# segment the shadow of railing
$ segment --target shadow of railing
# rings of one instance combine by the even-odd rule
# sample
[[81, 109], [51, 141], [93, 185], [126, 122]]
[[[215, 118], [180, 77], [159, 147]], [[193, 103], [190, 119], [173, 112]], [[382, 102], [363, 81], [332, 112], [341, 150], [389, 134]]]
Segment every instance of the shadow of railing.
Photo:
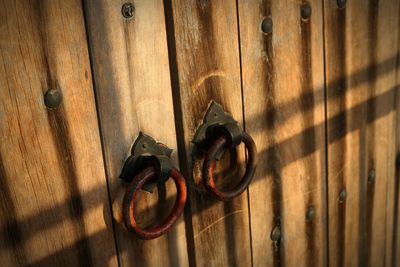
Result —
[[[327, 143], [330, 144], [342, 138], [348, 133], [360, 129], [362, 120], [354, 120], [346, 128], [342, 127], [342, 122], [350, 118], [359, 117], [368, 106], [374, 106], [378, 103], [390, 103], [395, 97], [399, 89], [399, 84], [385, 91], [385, 92], [356, 105], [330, 118], [326, 121], [305, 129], [300, 133], [294, 135], [282, 141], [259, 152], [259, 158], [266, 157], [274, 151], [288, 151], [299, 143], [311, 137], [315, 137], [315, 132], [324, 132], [326, 123], [330, 124], [330, 128]], [[0, 231], [2, 238], [0, 245], [0, 249], [12, 247], [15, 248], [23, 244], [24, 241], [41, 232], [60, 223], [64, 218], [53, 215], [59, 210], [68, 210], [78, 197], [85, 199], [90, 195], [96, 195], [102, 193], [104, 189], [103, 185], [94, 188], [82, 196], [73, 196], [63, 203], [57, 204], [50, 208], [45, 209], [36, 214], [29, 216], [23, 220], [12, 220], [4, 227]], [[277, 112], [275, 110], [281, 110], [290, 111], [284, 113], [280, 120], [280, 124], [289, 119], [297, 113], [289, 107], [302, 100], [305, 104], [301, 108], [312, 110], [316, 104], [315, 99], [324, 99], [325, 87], [321, 86], [318, 90], [302, 94], [299, 99], [293, 99], [280, 105], [275, 106], [274, 110], [266, 108], [266, 112], [252, 118], [246, 118], [246, 125], [257, 125], [257, 121], [267, 118], [271, 112]], [[396, 60], [399, 55], [397, 54], [377, 65], [367, 67], [345, 78], [355, 81], [350, 88], [334, 91], [329, 94], [329, 100], [340, 97], [344, 97], [345, 94], [357, 86], [370, 81], [368, 75], [372, 69], [377, 70], [377, 75], [385, 75], [396, 69]], [[73, 244], [64, 248], [33, 263], [33, 265], [54, 265], [56, 259], [70, 257], [76, 254], [76, 249], [80, 244], [87, 243], [93, 244], [97, 242], [101, 244], [101, 237], [109, 230], [103, 230], [80, 239]], [[283, 164], [287, 165], [311, 154], [319, 149], [324, 149], [325, 143], [310, 142], [303, 150], [292, 153], [286, 153]], [[395, 109], [395, 105], [380, 106], [373, 115], [366, 117], [366, 123], [370, 123], [387, 115]], [[202, 206], [198, 212], [209, 208], [214, 205], [217, 201], [210, 197], [209, 201], [206, 201], [207, 205]], [[24, 231], [23, 237], [16, 231], [20, 225], [29, 225], [29, 232]], [[342, 79], [330, 83], [326, 88], [337, 88], [342, 84], [343, 76]], [[1, 192], [8, 189], [8, 184], [2, 183], [0, 188]], [[91, 208], [95, 208], [104, 203], [91, 203]], [[262, 177], [256, 177], [252, 183], [256, 183], [266, 175]], [[262, 128], [252, 128], [256, 131], [260, 131], [265, 130]], [[268, 165], [267, 170], [267, 174], [273, 171]], [[0, 177], [4, 182], [6, 177]]]
[[[393, 100], [395, 93], [395, 91], [400, 89], [400, 86], [395, 86], [388, 91], [355, 106], [349, 110], [341, 113], [328, 120], [329, 125], [340, 125], [345, 117], [358, 115], [365, 109], [367, 105], [374, 105], [376, 102]], [[285, 150], [289, 149], [300, 141], [310, 135], [319, 128], [325, 128], [324, 122], [316, 126], [306, 129], [302, 132], [281, 142], [275, 146], [259, 152], [261, 157], [263, 157], [274, 150]], [[83, 242], [100, 242], [103, 232], [99, 232], [79, 240], [73, 245], [46, 257], [34, 263], [34, 265], [45, 265], [53, 263], [52, 257], [67, 257], [72, 254], [76, 246]], [[315, 146], [311, 146], [308, 150], [303, 151], [302, 155], [290, 154], [292, 156], [286, 159], [285, 164], [289, 164], [316, 151], [321, 148], [323, 148], [316, 144]], [[390, 112], [394, 110], [394, 107], [386, 106], [378, 111], [373, 118], [372, 118], [366, 122], [369, 123], [386, 115]], [[333, 134], [330, 137], [328, 141], [330, 143], [334, 142], [345, 136], [347, 132], [339, 131], [332, 131]], [[360, 127], [362, 122], [357, 123], [353, 123], [349, 129], [348, 127], [348, 132], [352, 131], [356, 130]], [[47, 214], [52, 213], [52, 209], [50, 209], [39, 213], [43, 216], [46, 216]], [[210, 205], [202, 207], [205, 209], [213, 205], [214, 201], [206, 201]], [[40, 221], [40, 216], [33, 216], [32, 220]], [[40, 227], [38, 223], [36, 230], [41, 229], [45, 229], [48, 225]], [[66, 208], [61, 205], [59, 207], [55, 207], [55, 209], [60, 208]], [[5, 234], [6, 229], [2, 229], [2, 234]], [[55, 221], [51, 221], [52, 224], [58, 223]], [[94, 190], [89, 193], [95, 193], [95, 190]], [[253, 182], [257, 184], [257, 179]]]

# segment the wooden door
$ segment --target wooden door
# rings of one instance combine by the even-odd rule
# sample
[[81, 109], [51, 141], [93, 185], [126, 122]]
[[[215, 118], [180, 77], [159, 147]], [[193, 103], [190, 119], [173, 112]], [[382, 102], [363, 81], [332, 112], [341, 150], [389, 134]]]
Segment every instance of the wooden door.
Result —
[[[244, 1], [238, 1], [244, 106], [246, 131], [255, 137], [260, 159], [258, 171], [249, 189], [253, 260], [254, 266], [323, 266], [327, 265], [326, 182], [326, 168], [324, 88], [323, 39], [323, 17], [321, 1]], [[311, 16], [303, 19], [301, 9], [311, 8]], [[270, 31], [264, 28], [267, 21], [273, 25]]]
[[[184, 222], [182, 218], [168, 234], [156, 239], [147, 241], [140, 240], [127, 232], [122, 223], [121, 202], [120, 194], [125, 188], [118, 177], [132, 144], [140, 131], [150, 135], [174, 150], [173, 157], [174, 164], [178, 166], [176, 139], [168, 54], [163, 4], [163, 1], [135, 1], [135, 11], [133, 19], [125, 19], [121, 13], [121, 2], [108, 0], [100, 1], [85, 1], [85, 10], [87, 18], [88, 35], [91, 45], [94, 78], [95, 82], [100, 124], [103, 134], [103, 142], [105, 162], [110, 189], [110, 200], [113, 206], [115, 236], [121, 265], [126, 266], [187, 266], [188, 262]], [[164, 198], [157, 199], [159, 192], [143, 195], [144, 199], [140, 204], [148, 222], [161, 218], [160, 210], [169, 210], [174, 201], [174, 184], [167, 183], [166, 188], [167, 194]]]
[[[0, 47], [1, 51], [0, 90], [1, 99], [0, 112], [1, 159], [0, 196], [1, 207], [0, 220], [0, 254], [2, 266], [25, 266], [29, 265], [46, 266], [106, 265], [117, 266], [117, 261], [102, 153], [85, 28], [83, 12], [80, 1], [71, 0], [58, 2], [50, 0], [37, 2], [25, 1], [2, 1], [0, 11]], [[49, 89], [57, 90], [62, 93], [62, 100], [58, 108], [50, 109], [45, 106], [44, 95]]]
[[[63, 0], [2, 0], [0, 6], [0, 266], [320, 266], [399, 266], [400, 240], [399, 236], [400, 118], [400, 0], [131, 0]], [[123, 226], [121, 201], [127, 186], [119, 177], [122, 167], [139, 132], [146, 133], [173, 149], [172, 162], [185, 177], [189, 194], [184, 213], [167, 234], [152, 240], [140, 240]], [[240, 129], [251, 135], [258, 149], [258, 166], [251, 184], [245, 192], [230, 201], [221, 202], [208, 191], [202, 180], [202, 157], [197, 155], [192, 140], [211, 101], [216, 101], [237, 120]], [[177, 189], [171, 180], [151, 193], [140, 192], [138, 215], [143, 226], [163, 219], [174, 204]], [[244, 171], [248, 153], [241, 144], [233, 165], [227, 152], [216, 168], [218, 185], [223, 187], [235, 182]], [[49, 92], [63, 96], [54, 99]]]
[[397, 73], [399, 58], [399, 1], [351, 1], [343, 8], [338, 8], [333, 1], [325, 1], [325, 35], [327, 118], [328, 168], [329, 244], [330, 266], [394, 266], [398, 264], [392, 257], [396, 256], [398, 247], [395, 240], [399, 238], [393, 235], [398, 214], [394, 209], [398, 186], [395, 174], [396, 168], [396, 141], [399, 137], [395, 120], [396, 112], [396, 95], [398, 95], [398, 82]]

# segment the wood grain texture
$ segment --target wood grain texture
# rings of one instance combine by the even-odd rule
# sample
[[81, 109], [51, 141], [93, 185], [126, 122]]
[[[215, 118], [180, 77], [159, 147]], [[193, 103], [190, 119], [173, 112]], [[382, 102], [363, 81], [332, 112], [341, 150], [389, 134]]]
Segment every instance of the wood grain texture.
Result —
[[[94, 77], [105, 155], [107, 173], [112, 193], [114, 218], [116, 222], [116, 236], [119, 250], [120, 262], [122, 266], [187, 266], [188, 263], [183, 215], [169, 233], [157, 239], [144, 241], [140, 240], [122, 226], [121, 217], [121, 198], [126, 189], [118, 177], [131, 146], [140, 130], [173, 149], [173, 163], [178, 167], [175, 129], [166, 35], [163, 2], [158, 0], [150, 1], [134, 1], [135, 12], [133, 19], [126, 20], [120, 12], [124, 1], [114, 1], [108, 0], [96, 1], [84, 1], [89, 37], [91, 44]], [[173, 206], [176, 190], [174, 184], [170, 179], [166, 186], [151, 194], [143, 192], [140, 198], [140, 208], [138, 218], [144, 226], [161, 220], [165, 214]]]
[[[95, 105], [81, 2], [73, 0], [59, 1], [0, 1], [0, 8], [0, 257], [2, 266], [117, 266], [117, 261], [112, 228], [108, 226], [111, 220]], [[43, 95], [49, 89], [59, 89], [63, 94], [63, 101], [57, 109], [47, 109], [44, 103]]]
[[[246, 1], [239, 1], [239, 18], [241, 50], [245, 123], [247, 132], [254, 137], [259, 151], [260, 164], [249, 190], [251, 213], [252, 248], [254, 266], [327, 266], [325, 167], [324, 86], [323, 46], [322, 9], [322, 1], [307, 1], [313, 10], [310, 20], [303, 20], [300, 15], [301, 1]], [[261, 27], [264, 18], [273, 18], [273, 31], [269, 34], [263, 33]], [[280, 227], [282, 236], [279, 240], [271, 241], [271, 234], [275, 227]], [[306, 212], [312, 208], [315, 214], [313, 220], [306, 220]]]
[[[190, 250], [190, 262], [192, 266], [251, 266], [251, 256], [247, 191], [233, 200], [225, 203], [217, 201], [213, 196], [204, 189], [201, 179], [201, 160], [194, 161], [192, 157], [194, 148], [191, 142], [197, 128], [200, 124], [211, 100], [215, 100], [241, 124], [242, 120], [242, 100], [240, 84], [240, 68], [236, 1], [174, 1], [165, 1], [172, 77], [174, 95], [175, 113], [177, 117], [177, 130], [181, 160], [181, 167], [188, 181], [190, 201], [186, 214], [188, 233], [188, 246]], [[237, 168], [228, 175], [219, 166], [225, 183], [236, 177], [240, 177], [238, 173], [243, 169]], [[244, 153], [242, 149], [238, 153], [238, 162], [243, 163]]]
[[391, 242], [388, 246], [392, 247], [391, 253], [392, 257], [390, 262], [391, 266], [399, 266], [400, 262], [400, 217], [399, 219], [400, 213], [400, 18], [399, 16], [398, 27], [398, 47], [396, 77], [396, 84], [397, 88], [396, 95], [396, 108], [395, 127], [396, 153], [396, 160], [395, 179], [395, 183], [394, 188], [397, 189], [394, 200], [395, 205], [393, 206], [395, 207], [393, 215], [393, 233]]
[[[392, 248], [391, 253], [391, 261], [388, 262], [387, 266], [399, 266], [400, 262], [399, 258], [400, 252], [400, 196], [400, 133], [400, 31], [399, 34], [398, 50], [397, 65], [397, 71], [396, 84], [397, 88], [396, 95], [396, 113], [395, 126], [396, 154], [396, 158], [395, 181], [394, 187], [396, 190], [394, 201], [395, 205], [393, 211], [393, 232], [392, 239], [388, 246]], [[399, 28], [400, 30], [400, 19], [399, 21]]]
[[[328, 154], [329, 222], [329, 266], [382, 266], [388, 256], [385, 250], [386, 240], [392, 235], [388, 221], [393, 219], [392, 212], [386, 214], [386, 207], [392, 204], [387, 201], [390, 188], [387, 183], [392, 183], [394, 178], [394, 141], [392, 132], [394, 111], [394, 97], [397, 90], [395, 76], [397, 54], [399, 1], [348, 1], [346, 8], [338, 9], [335, 1], [326, 0], [324, 4], [325, 8], [325, 36], [327, 99]], [[348, 191], [346, 201], [340, 201], [338, 196], [342, 190]], [[367, 179], [372, 170], [377, 174], [374, 181]]]
[[[398, 39], [397, 46], [396, 72], [395, 93], [394, 102], [395, 100], [395, 112], [391, 113], [393, 116], [393, 124], [389, 138], [396, 147], [391, 151], [394, 154], [388, 158], [396, 158], [396, 162], [392, 161], [393, 165], [389, 165], [388, 174], [389, 179], [388, 182], [387, 196], [388, 202], [387, 206], [386, 235], [385, 266], [399, 266], [400, 244], [399, 232], [400, 228], [400, 221], [399, 217], [400, 213], [400, 195], [399, 197], [400, 189], [400, 183], [399, 185], [400, 177], [400, 15], [397, 22], [397, 35]], [[399, 13], [400, 11], [400, 5], [399, 7]]]

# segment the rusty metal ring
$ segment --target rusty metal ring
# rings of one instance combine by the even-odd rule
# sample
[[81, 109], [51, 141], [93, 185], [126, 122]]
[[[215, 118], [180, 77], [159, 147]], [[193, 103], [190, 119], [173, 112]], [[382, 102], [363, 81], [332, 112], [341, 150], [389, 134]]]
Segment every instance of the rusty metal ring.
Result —
[[175, 168], [172, 169], [170, 176], [173, 180], [177, 188], [177, 195], [173, 209], [166, 219], [160, 224], [152, 228], [140, 228], [137, 224], [134, 213], [135, 203], [135, 197], [144, 184], [153, 178], [158, 174], [154, 166], [143, 169], [139, 174], [137, 174], [128, 187], [123, 200], [123, 217], [125, 225], [127, 229], [134, 232], [140, 239], [153, 239], [162, 235], [170, 229], [172, 225], [176, 222], [183, 212], [186, 201], [187, 195], [185, 180], [178, 170]]
[[221, 136], [217, 139], [216, 139], [207, 152], [203, 165], [202, 175], [206, 185], [213, 194], [219, 199], [224, 201], [229, 200], [239, 195], [246, 190], [252, 179], [254, 175], [257, 163], [257, 151], [256, 146], [252, 138], [247, 133], [243, 132], [238, 136], [239, 140], [244, 143], [248, 153], [248, 157], [246, 165], [246, 170], [243, 176], [237, 186], [233, 190], [227, 191], [222, 191], [217, 188], [214, 180], [213, 173], [216, 161], [218, 157], [224, 149], [228, 148], [229, 141], [226, 136]]

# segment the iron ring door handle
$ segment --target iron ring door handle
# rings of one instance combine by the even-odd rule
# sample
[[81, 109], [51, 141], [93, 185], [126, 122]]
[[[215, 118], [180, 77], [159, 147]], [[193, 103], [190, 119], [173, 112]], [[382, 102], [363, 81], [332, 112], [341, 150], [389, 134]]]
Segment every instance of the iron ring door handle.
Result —
[[[150, 136], [140, 133], [138, 137], [135, 141], [132, 147], [131, 154], [125, 162], [124, 166], [120, 175], [120, 178], [129, 183], [124, 196], [122, 204], [122, 215], [125, 226], [128, 230], [134, 233], [141, 239], [153, 239], [162, 235], [168, 231], [179, 218], [183, 212], [187, 197], [187, 190], [185, 180], [181, 173], [172, 165], [171, 156], [172, 150], [165, 145], [157, 142]], [[137, 197], [140, 190], [151, 192], [156, 185], [165, 183], [171, 177], [176, 186], [177, 192], [175, 203], [170, 213], [165, 220], [155, 226], [151, 227], [143, 228], [138, 225], [135, 215], [135, 208], [137, 205]]]
[[135, 199], [138, 193], [142, 188], [145, 183], [156, 177], [158, 173], [154, 167], [148, 167], [138, 173], [127, 188], [123, 201], [123, 217], [125, 225], [129, 231], [134, 231], [137, 236], [142, 239], [154, 239], [166, 233], [179, 218], [182, 215], [186, 201], [187, 195], [185, 180], [178, 170], [174, 167], [171, 171], [170, 176], [174, 181], [177, 188], [177, 195], [175, 203], [171, 212], [165, 220], [160, 224], [154, 227], [144, 229], [138, 226], [136, 221], [134, 212], [135, 206]]
[[244, 175], [234, 189], [227, 191], [222, 191], [218, 189], [215, 182], [213, 173], [217, 158], [225, 149], [229, 148], [229, 140], [226, 136], [222, 135], [212, 143], [211, 147], [207, 151], [203, 165], [202, 174], [203, 179], [208, 189], [218, 198], [223, 201], [229, 200], [239, 195], [245, 191], [252, 179], [254, 175], [256, 167], [257, 157], [257, 151], [256, 146], [251, 136], [244, 132], [243, 132], [238, 135], [238, 139], [245, 144], [247, 151], [248, 156], [246, 164], [246, 169]]
[[[201, 154], [205, 154], [202, 170], [202, 177], [207, 189], [218, 198], [223, 201], [229, 200], [241, 194], [249, 185], [254, 175], [257, 164], [257, 151], [255, 143], [251, 136], [241, 130], [238, 125], [231, 115], [223, 110], [222, 106], [217, 103], [212, 101], [204, 117], [203, 122], [198, 128], [192, 141], [197, 147]], [[246, 164], [246, 169], [244, 175], [234, 189], [225, 191], [219, 190], [216, 185], [213, 172], [216, 162], [223, 153], [225, 149], [229, 149], [236, 148], [240, 143], [244, 143], [248, 156]]]

